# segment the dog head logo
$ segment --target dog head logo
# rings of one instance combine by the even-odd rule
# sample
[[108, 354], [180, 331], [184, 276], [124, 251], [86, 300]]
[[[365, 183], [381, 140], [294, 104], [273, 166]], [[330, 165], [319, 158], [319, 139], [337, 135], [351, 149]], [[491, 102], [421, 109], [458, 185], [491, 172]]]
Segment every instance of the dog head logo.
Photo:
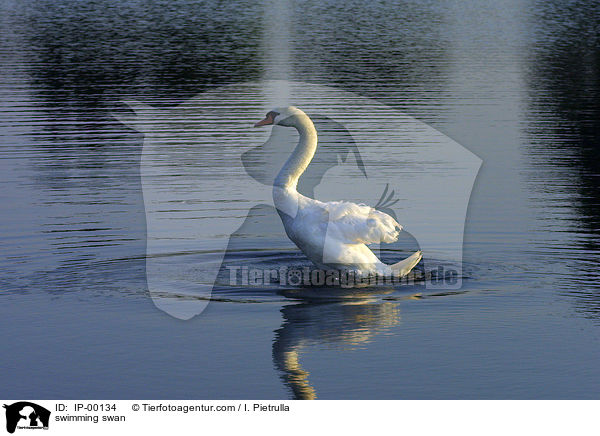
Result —
[[[176, 318], [188, 319], [202, 312], [209, 300], [225, 258], [233, 234], [244, 228], [250, 218], [267, 224], [273, 211], [273, 178], [299, 139], [294, 129], [278, 126], [266, 129], [253, 129], [254, 123], [275, 107], [293, 105], [312, 117], [319, 136], [319, 148], [298, 186], [298, 191], [308, 197], [324, 201], [341, 200], [370, 205], [396, 218], [422, 252], [426, 270], [452, 270], [452, 281], [428, 281], [428, 288], [457, 289], [461, 288], [463, 235], [468, 203], [481, 160], [462, 146], [437, 130], [380, 102], [332, 87], [287, 81], [265, 81], [231, 85], [205, 92], [172, 109], [159, 109], [134, 101], [126, 102], [133, 113], [115, 115], [120, 121], [144, 134], [140, 169], [147, 228], [146, 278], [155, 305]], [[261, 241], [268, 245], [270, 228], [266, 225]]]
[[14, 433], [17, 428], [32, 429], [47, 429], [49, 425], [50, 411], [43, 407], [31, 402], [21, 401], [23, 402], [17, 402], [10, 405], [4, 405], [6, 416], [6, 428], [9, 433]]

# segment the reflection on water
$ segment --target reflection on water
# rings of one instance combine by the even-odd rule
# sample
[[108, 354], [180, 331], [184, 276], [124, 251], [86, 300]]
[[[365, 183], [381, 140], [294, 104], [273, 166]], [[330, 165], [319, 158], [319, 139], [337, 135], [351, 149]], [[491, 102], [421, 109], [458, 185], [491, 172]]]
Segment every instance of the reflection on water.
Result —
[[[561, 288], [569, 295], [574, 296], [579, 311], [594, 319], [600, 314], [600, 285], [597, 279], [600, 259], [600, 49], [597, 18], [600, 8], [598, 4], [589, 5], [574, 1], [562, 3], [539, 3], [535, 16], [534, 32], [535, 40], [527, 73], [529, 94], [527, 140], [531, 143], [525, 148], [531, 164], [528, 174], [533, 191], [532, 196], [540, 210], [539, 219], [548, 236], [544, 237], [545, 247], [537, 252], [547, 258], [550, 250], [562, 250], [566, 268], [559, 280]], [[572, 29], [577, 29], [576, 38]]]
[[[580, 0], [369, 2], [289, 1], [289, 66], [265, 72], [263, 35], [271, 35], [274, 49], [287, 46], [265, 22], [265, 2], [161, 0], [149, 1], [1, 0], [2, 49], [0, 53], [0, 170], [1, 194], [0, 283], [4, 325], [9, 348], [20, 350], [0, 375], [3, 387], [21, 397], [40, 397], [21, 382], [35, 372], [46, 384], [47, 395], [113, 397], [114, 373], [104, 369], [135, 370], [122, 380], [123, 397], [196, 397], [275, 397], [283, 394], [279, 376], [295, 398], [359, 398], [579, 398], [598, 397], [597, 337], [600, 312], [599, 264], [600, 84], [599, 4]], [[234, 302], [211, 302], [202, 320], [178, 324], [136, 303], [148, 301], [145, 269], [146, 227], [139, 168], [143, 136], [118, 122], [110, 113], [127, 111], [121, 100], [133, 99], [160, 107], [173, 107], [197, 93], [226, 83], [251, 81], [284, 73], [296, 80], [323, 83], [372, 97], [434, 126], [485, 159], [469, 209], [464, 248], [469, 265], [465, 293], [402, 303], [402, 325], [397, 301], [415, 289], [396, 290], [389, 297], [357, 298], [347, 301], [314, 302], [316, 290], [249, 288], [215, 290], [215, 297]], [[241, 214], [245, 222], [232, 237], [222, 272], [227, 274], [227, 262], [269, 265], [280, 262], [304, 265], [305, 261], [283, 234], [279, 219], [269, 206], [258, 204]], [[323, 167], [312, 166], [316, 177], [332, 164], [360, 165], [359, 154], [341, 128], [314, 114], [345, 146], [318, 149], [327, 155]], [[246, 152], [242, 165], [258, 183], [268, 184], [280, 154], [260, 154], [260, 147]], [[23, 332], [30, 338], [43, 337], [44, 355], [33, 355]], [[85, 307], [96, 323], [68, 318], [75, 308]], [[111, 303], [121, 308], [118, 320], [102, 316]], [[29, 297], [56, 296], [46, 304], [30, 305]], [[310, 177], [303, 179], [307, 195], [316, 187]], [[399, 371], [382, 371], [386, 368], [410, 369], [410, 380]], [[276, 372], [267, 361], [274, 328], [272, 356]], [[342, 358], [346, 348], [353, 348], [352, 362]], [[82, 360], [98, 371], [86, 374]], [[201, 381], [188, 393], [191, 379]], [[63, 328], [69, 319], [77, 328]]]
[[281, 309], [283, 320], [282, 326], [275, 333], [275, 339], [273, 343], [273, 359], [276, 367], [281, 373], [281, 378], [291, 391], [295, 399], [314, 399], [318, 397], [317, 393], [318, 387], [314, 387], [309, 380], [310, 371], [301, 365], [302, 352], [305, 347], [317, 344], [342, 349], [365, 347], [372, 340], [373, 336], [399, 324], [400, 320], [399, 302], [379, 302], [377, 297], [373, 298], [364, 295], [360, 297], [354, 296], [351, 301], [332, 303], [307, 303], [287, 305]]
[[3, 1], [3, 21], [13, 29], [15, 46], [20, 49], [21, 65], [32, 79], [31, 85], [50, 109], [65, 113], [78, 109], [96, 109], [110, 99], [119, 100], [123, 94], [169, 93], [169, 100], [165, 103], [172, 106], [173, 100], [194, 94], [213, 83], [224, 83], [258, 78], [260, 74], [259, 40], [263, 8], [250, 1], [239, 0], [229, 3], [158, 0], [150, 3], [135, 1], [90, 1], [54, 0], [20, 2]]

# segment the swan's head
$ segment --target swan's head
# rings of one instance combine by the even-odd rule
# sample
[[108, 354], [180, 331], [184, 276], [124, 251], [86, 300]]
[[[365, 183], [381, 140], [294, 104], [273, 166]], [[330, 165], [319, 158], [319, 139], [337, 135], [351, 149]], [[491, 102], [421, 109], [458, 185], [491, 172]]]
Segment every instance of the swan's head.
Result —
[[263, 120], [260, 121], [255, 124], [254, 127], [258, 127], [268, 125], [279, 125], [289, 127], [294, 127], [299, 117], [307, 115], [303, 111], [293, 106], [284, 107], [276, 108], [268, 112]]

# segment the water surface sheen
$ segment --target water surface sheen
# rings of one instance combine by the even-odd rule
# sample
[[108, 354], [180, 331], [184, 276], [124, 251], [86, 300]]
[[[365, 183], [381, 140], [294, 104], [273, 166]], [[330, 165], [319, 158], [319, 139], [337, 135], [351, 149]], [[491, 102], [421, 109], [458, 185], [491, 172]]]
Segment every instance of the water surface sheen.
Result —
[[[10, 398], [464, 398], [597, 398], [600, 387], [600, 245], [600, 136], [600, 5], [582, 1], [386, 1], [368, 2], [298, 1], [286, 3], [289, 41], [284, 44], [281, 28], [266, 32], [274, 43], [264, 45], [262, 28], [272, 22], [268, 2], [228, 1], [0, 0], [0, 163], [1, 167], [0, 314], [6, 353], [0, 383]], [[111, 114], [128, 111], [120, 101], [132, 98], [166, 110], [221, 84], [282, 78], [334, 86], [372, 98], [425, 122], [464, 146], [484, 160], [473, 191], [465, 227], [463, 289], [451, 292], [428, 292], [422, 285], [356, 290], [218, 285], [206, 310], [192, 321], [179, 321], [156, 309], [148, 295], [146, 280], [146, 224], [140, 174], [142, 135], [118, 122]], [[283, 237], [275, 219], [268, 249], [242, 230], [227, 260], [253, 266], [307, 265], [306, 259]], [[257, 205], [252, 216], [263, 224], [277, 218], [266, 205]], [[262, 162], [250, 153], [243, 165], [258, 181]], [[224, 166], [220, 149], [207, 151], [205, 166]], [[353, 155], [353, 149], [333, 148], [333, 154]]]

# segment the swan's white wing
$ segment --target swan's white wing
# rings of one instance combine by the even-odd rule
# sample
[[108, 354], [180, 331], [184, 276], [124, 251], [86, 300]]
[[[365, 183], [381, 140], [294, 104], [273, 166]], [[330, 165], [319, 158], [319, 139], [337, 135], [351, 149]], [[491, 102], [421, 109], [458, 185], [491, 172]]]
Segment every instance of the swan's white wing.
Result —
[[384, 242], [391, 243], [396, 241], [402, 228], [395, 219], [388, 215], [371, 207], [348, 202], [328, 202], [323, 204], [329, 215], [329, 220], [327, 234], [330, 236], [347, 243], [359, 243], [368, 244]]

